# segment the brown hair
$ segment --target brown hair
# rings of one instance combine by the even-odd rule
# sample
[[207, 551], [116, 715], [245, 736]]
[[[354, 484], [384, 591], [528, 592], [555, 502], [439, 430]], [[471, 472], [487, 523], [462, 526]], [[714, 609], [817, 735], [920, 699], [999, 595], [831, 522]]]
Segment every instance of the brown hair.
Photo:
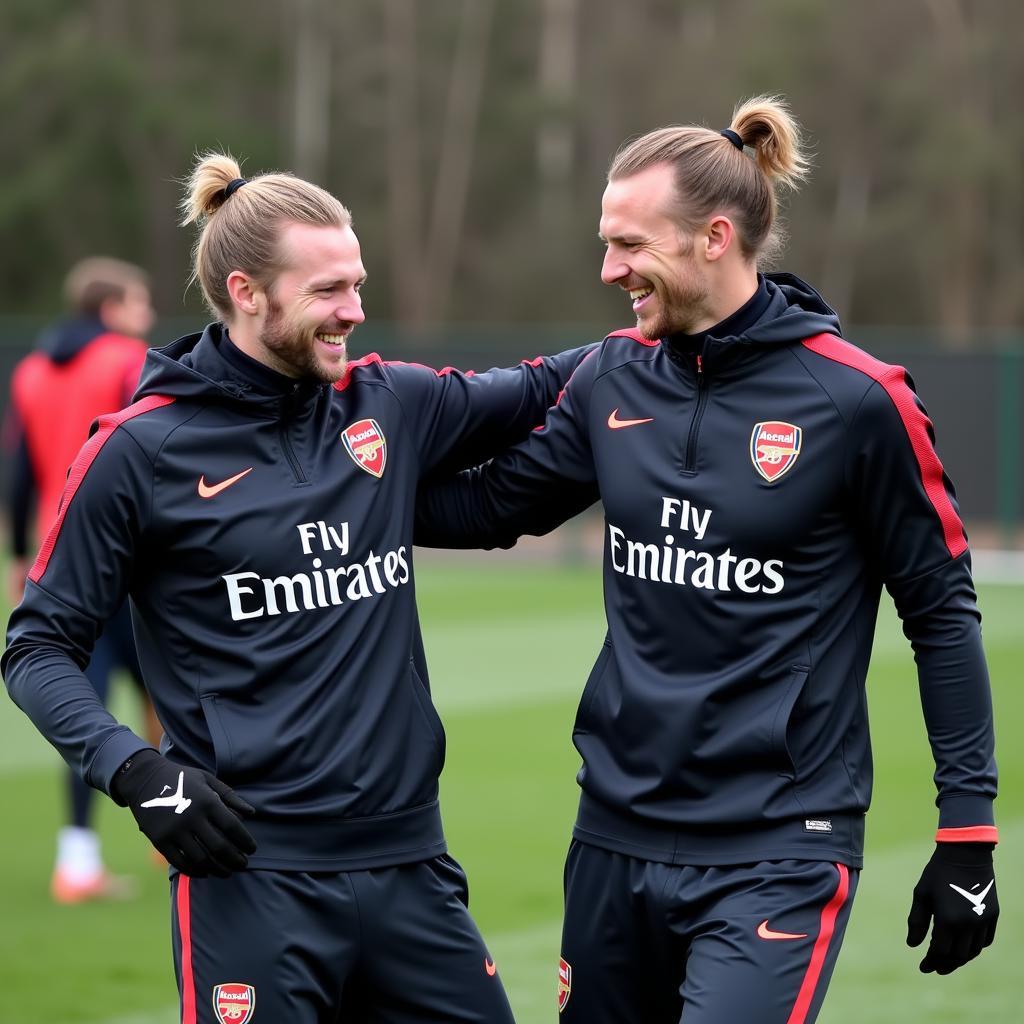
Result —
[[[736, 106], [730, 126], [744, 144], [743, 152], [721, 133], [701, 126], [672, 126], [653, 131], [624, 145], [614, 157], [608, 175], [609, 181], [628, 177], [656, 164], [667, 163], [674, 167], [679, 225], [690, 232], [717, 210], [727, 211], [736, 226], [741, 252], [748, 258], [766, 262], [777, 256], [783, 241], [776, 223], [778, 209], [777, 186], [796, 189], [809, 170], [809, 163], [803, 151], [800, 129], [783, 99], [773, 96], [757, 96]], [[744, 151], [752, 150], [753, 160]]]
[[325, 190], [286, 172], [261, 174], [236, 187], [229, 196], [226, 190], [242, 174], [238, 162], [228, 154], [209, 152], [197, 156], [181, 205], [184, 216], [182, 226], [197, 222], [202, 227], [192, 252], [193, 266], [191, 281], [198, 281], [211, 312], [222, 320], [230, 320], [233, 306], [226, 286], [227, 275], [236, 270], [246, 273], [262, 287], [269, 288], [284, 263], [279, 247], [280, 229], [289, 222], [343, 228], [351, 224], [351, 214], [341, 202]]
[[109, 257], [96, 256], [82, 259], [69, 270], [64, 282], [64, 295], [68, 306], [75, 313], [83, 316], [98, 317], [104, 303], [111, 299], [122, 301], [128, 288], [135, 286], [149, 290], [149, 278], [145, 271], [133, 264]]

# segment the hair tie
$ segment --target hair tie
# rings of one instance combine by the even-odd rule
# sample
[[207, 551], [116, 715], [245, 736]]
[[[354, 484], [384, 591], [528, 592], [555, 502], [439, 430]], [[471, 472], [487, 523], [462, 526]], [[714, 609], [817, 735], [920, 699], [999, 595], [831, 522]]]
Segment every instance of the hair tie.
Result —
[[738, 133], [731, 129], [727, 128], [727, 129], [720, 131], [719, 134], [727, 139], [738, 149], [742, 151], [744, 148], [744, 144]]
[[232, 180], [224, 189], [225, 200], [229, 198], [241, 187], [247, 183], [247, 179], [239, 177]]

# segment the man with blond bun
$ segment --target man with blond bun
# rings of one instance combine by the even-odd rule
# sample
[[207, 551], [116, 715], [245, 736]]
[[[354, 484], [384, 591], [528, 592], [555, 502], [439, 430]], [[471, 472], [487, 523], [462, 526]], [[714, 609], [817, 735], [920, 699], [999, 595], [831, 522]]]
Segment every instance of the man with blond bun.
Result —
[[917, 660], [924, 715], [935, 761], [939, 811], [935, 850], [914, 892], [907, 941], [916, 946], [933, 929], [921, 971], [952, 972], [992, 942], [998, 911], [993, 871], [995, 773], [991, 701], [967, 546], [953, 491], [934, 449], [931, 425], [904, 369], [885, 365], [842, 339], [838, 317], [812, 288], [790, 274], [761, 274], [758, 264], [776, 248], [776, 189], [795, 186], [806, 172], [797, 125], [781, 101], [763, 96], [738, 106], [729, 129], [672, 126], [626, 144], [613, 161], [602, 203], [603, 281], [629, 294], [637, 327], [615, 332], [582, 363], [543, 429], [492, 463], [422, 492], [417, 542], [448, 546], [510, 546], [520, 534], [543, 532], [600, 498], [606, 519], [604, 581], [608, 634], [582, 696], [573, 736], [582, 758], [580, 807], [568, 857], [558, 1000], [563, 1019], [581, 1024], [808, 1024], [817, 1018], [843, 937], [861, 865], [871, 766], [864, 686], [881, 587], [891, 592]]
[[[412, 558], [413, 505], [420, 478], [441, 467], [473, 464], [523, 437], [541, 420], [583, 354], [581, 350], [475, 375], [346, 355], [351, 332], [364, 320], [361, 292], [366, 276], [349, 211], [327, 191], [285, 173], [243, 179], [233, 158], [214, 153], [198, 160], [185, 201], [185, 223], [201, 222], [193, 271], [218, 322], [149, 355], [134, 405], [103, 419], [72, 467], [57, 521], [29, 574], [24, 601], [11, 617], [2, 668], [11, 696], [86, 780], [132, 810], [140, 829], [170, 862], [174, 953], [183, 1023], [373, 1021], [511, 1022], [512, 1017], [497, 970], [468, 912], [465, 876], [446, 848], [438, 804], [438, 778], [444, 759], [444, 732], [430, 695], [415, 606]], [[143, 674], [167, 733], [160, 754], [107, 713], [81, 674], [96, 632], [129, 593]]]
[[[64, 292], [70, 316], [47, 328], [36, 349], [18, 363], [11, 378], [11, 417], [17, 444], [8, 496], [10, 537], [9, 590], [12, 605], [20, 602], [29, 568], [29, 512], [34, 500], [36, 507], [36, 542], [42, 544], [56, 518], [68, 470], [97, 416], [125, 406], [137, 387], [147, 348], [144, 339], [154, 324], [148, 276], [139, 266], [110, 257], [92, 256], [76, 262], [65, 279]], [[94, 792], [73, 769], [67, 772], [68, 821], [58, 832], [56, 861], [51, 881], [51, 897], [60, 904], [75, 904], [94, 899], [124, 898], [132, 893], [131, 880], [111, 874], [104, 866], [98, 834], [91, 828]], [[113, 672], [121, 667], [142, 687], [128, 610], [124, 604], [105, 626], [94, 646], [85, 673], [101, 701], [106, 701]], [[160, 729], [146, 700], [147, 730], [153, 743], [159, 741]]]

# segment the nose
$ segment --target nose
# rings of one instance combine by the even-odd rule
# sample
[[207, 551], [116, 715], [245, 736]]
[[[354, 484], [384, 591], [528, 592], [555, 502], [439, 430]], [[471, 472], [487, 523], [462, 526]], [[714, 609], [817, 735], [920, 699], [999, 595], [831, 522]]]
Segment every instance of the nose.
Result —
[[365, 314], [362, 308], [362, 302], [361, 295], [357, 292], [353, 292], [346, 300], [336, 311], [336, 316], [340, 321], [357, 325], [365, 322]]
[[608, 285], [612, 285], [626, 278], [630, 273], [630, 269], [614, 248], [610, 245], [605, 252], [601, 273], [602, 282]]

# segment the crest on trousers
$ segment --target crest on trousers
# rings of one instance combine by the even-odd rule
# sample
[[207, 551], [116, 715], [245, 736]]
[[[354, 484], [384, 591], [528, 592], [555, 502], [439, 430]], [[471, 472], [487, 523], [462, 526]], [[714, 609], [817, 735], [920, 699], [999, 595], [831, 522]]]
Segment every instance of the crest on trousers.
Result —
[[255, 991], [253, 986], [240, 983], [226, 983], [215, 986], [213, 992], [213, 1004], [217, 1020], [227, 1024], [247, 1024], [253, 1017], [255, 1006]]
[[560, 1014], [563, 1011], [568, 1001], [571, 992], [572, 970], [571, 966], [564, 958], [560, 958], [559, 962], [558, 979], [558, 1009]]
[[755, 424], [751, 435], [750, 446], [750, 453], [753, 464], [759, 475], [769, 483], [774, 483], [791, 468], [800, 454], [802, 442], [802, 428], [782, 421], [764, 421]]
[[358, 466], [377, 478], [381, 477], [385, 468], [387, 453], [386, 440], [377, 421], [367, 418], [358, 421], [345, 428], [341, 434], [341, 438], [349, 454]]

